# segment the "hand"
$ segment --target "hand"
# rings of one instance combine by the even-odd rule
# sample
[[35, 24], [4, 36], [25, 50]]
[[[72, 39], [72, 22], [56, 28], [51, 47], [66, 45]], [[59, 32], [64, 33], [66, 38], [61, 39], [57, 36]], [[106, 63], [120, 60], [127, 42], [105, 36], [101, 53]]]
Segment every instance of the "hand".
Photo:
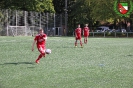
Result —
[[47, 40], [47, 37], [42, 38], [45, 40]]
[[77, 39], [77, 36], [74, 38]]

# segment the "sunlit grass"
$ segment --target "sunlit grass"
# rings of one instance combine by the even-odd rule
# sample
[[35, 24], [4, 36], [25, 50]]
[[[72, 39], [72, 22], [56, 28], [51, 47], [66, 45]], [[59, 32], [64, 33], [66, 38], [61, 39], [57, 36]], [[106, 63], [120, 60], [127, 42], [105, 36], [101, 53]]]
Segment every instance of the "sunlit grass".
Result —
[[36, 64], [35, 61], [39, 54], [39, 53], [36, 48], [34, 52], [31, 51], [31, 47], [33, 39], [33, 37], [0, 37], [0, 88], [133, 88], [133, 74], [132, 76], [133, 70], [133, 43], [132, 38], [90, 38], [88, 39], [88, 43], [86, 46], [84, 43], [84, 48], [80, 48], [80, 45], [76, 48], [74, 48], [74, 41], [75, 43], [74, 37], [49, 37], [47, 41], [47, 48], [51, 49], [52, 53], [44, 58], [41, 59], [39, 64]]

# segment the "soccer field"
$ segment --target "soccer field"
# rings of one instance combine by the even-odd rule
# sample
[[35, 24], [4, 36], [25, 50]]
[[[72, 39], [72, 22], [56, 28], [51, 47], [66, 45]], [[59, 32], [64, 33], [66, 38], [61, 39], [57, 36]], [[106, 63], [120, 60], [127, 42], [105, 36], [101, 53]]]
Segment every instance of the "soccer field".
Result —
[[88, 44], [84, 44], [84, 48], [80, 48], [80, 45], [76, 48], [74, 48], [74, 41], [75, 43], [74, 37], [48, 37], [47, 44], [47, 48], [51, 49], [52, 53], [41, 59], [39, 64], [36, 64], [35, 61], [39, 54], [35, 46], [35, 51], [33, 52], [31, 51], [31, 47], [34, 37], [0, 37], [0, 88], [133, 88], [133, 39], [131, 38], [89, 38], [88, 40]]

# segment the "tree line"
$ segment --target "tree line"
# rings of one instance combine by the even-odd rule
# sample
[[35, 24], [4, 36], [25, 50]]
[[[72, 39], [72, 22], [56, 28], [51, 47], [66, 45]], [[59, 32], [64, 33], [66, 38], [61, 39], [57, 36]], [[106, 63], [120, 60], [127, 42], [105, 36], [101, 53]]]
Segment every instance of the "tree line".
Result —
[[[71, 0], [67, 0], [67, 3], [64, 1], [66, 0], [0, 0], [0, 9], [5, 9], [20, 10], [29, 11], [46, 12], [61, 14], [64, 14], [66, 9], [65, 5], [66, 3], [67, 5], [68, 22], [68, 26], [70, 31], [75, 28], [77, 24], [84, 24], [88, 23], [89, 25], [90, 26], [94, 28], [99, 25], [100, 25], [100, 22], [109, 23], [115, 24], [114, 28], [118, 23], [124, 20], [125, 22], [130, 21], [132, 25], [133, 23], [133, 10], [130, 15], [125, 17], [122, 17], [115, 12], [114, 8], [114, 4], [116, 1], [116, 0]], [[126, 1], [126, 2], [130, 3], [130, 0], [121, 0], [122, 1]], [[120, 2], [121, 1], [119, 0], [117, 0], [118, 2]], [[132, 7], [130, 6], [129, 6], [130, 8]], [[133, 0], [132, 1], [133, 3]]]

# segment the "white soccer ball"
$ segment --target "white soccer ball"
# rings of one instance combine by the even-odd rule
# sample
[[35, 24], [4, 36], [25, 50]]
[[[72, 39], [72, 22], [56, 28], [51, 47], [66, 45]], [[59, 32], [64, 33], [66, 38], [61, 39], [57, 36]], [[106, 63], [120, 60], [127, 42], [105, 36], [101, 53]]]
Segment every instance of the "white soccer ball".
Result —
[[46, 49], [46, 54], [50, 54], [51, 53], [51, 49]]

